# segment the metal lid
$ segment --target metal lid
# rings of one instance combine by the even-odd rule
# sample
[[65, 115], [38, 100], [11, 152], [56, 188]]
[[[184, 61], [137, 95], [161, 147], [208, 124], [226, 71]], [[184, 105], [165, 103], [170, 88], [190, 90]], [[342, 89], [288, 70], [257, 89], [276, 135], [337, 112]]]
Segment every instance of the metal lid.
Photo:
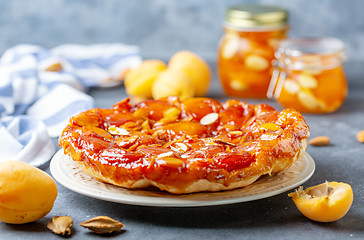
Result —
[[240, 28], [265, 27], [281, 27], [286, 25], [288, 21], [288, 13], [285, 9], [277, 7], [272, 6], [254, 5], [237, 5], [231, 7], [227, 9], [226, 14], [225, 24], [227, 27]]

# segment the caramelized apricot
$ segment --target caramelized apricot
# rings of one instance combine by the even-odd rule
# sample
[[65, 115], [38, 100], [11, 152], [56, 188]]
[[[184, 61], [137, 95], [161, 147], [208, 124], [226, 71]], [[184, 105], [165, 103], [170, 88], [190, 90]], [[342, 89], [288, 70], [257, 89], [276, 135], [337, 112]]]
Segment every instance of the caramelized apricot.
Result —
[[181, 105], [182, 113], [183, 117], [190, 117], [198, 121], [199, 121], [206, 115], [213, 112], [217, 113], [223, 109], [223, 107], [221, 103], [216, 100], [209, 98], [191, 98], [183, 101]]

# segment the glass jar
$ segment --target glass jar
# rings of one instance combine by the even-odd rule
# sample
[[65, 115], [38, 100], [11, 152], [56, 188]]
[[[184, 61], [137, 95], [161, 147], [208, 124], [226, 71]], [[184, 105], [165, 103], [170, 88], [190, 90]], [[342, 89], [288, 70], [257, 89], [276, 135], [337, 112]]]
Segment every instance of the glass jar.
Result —
[[267, 94], [267, 98], [275, 98], [284, 108], [292, 107], [302, 112], [311, 113], [328, 113], [337, 110], [343, 103], [347, 94], [347, 83], [343, 67], [343, 63], [346, 57], [344, 44], [341, 40], [333, 38], [308, 38], [304, 39], [294, 39], [282, 41], [278, 49], [275, 54], [277, 60], [274, 62], [275, 68]]
[[258, 98], [265, 98], [271, 77], [272, 69], [271, 63], [274, 58], [274, 53], [276, 48], [281, 40], [286, 38], [288, 27], [287, 23], [288, 15], [287, 11], [281, 8], [267, 6], [253, 5], [240, 5], [232, 7], [227, 10], [224, 26], [225, 33], [220, 42], [218, 52], [218, 72], [221, 83], [226, 94], [235, 97]]

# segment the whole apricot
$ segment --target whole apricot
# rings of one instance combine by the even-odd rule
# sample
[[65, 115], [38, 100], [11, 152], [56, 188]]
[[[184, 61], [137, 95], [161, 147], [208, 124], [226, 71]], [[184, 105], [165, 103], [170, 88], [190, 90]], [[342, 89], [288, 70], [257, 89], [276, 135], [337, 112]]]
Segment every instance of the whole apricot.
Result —
[[26, 163], [18, 161], [6, 161], [0, 163], [0, 220], [7, 223], [20, 224], [31, 222], [41, 218], [50, 212], [58, 193], [55, 181], [46, 173], [43, 171]]
[[210, 84], [212, 76], [212, 74], [208, 64], [201, 58], [197, 55], [191, 52], [187, 51], [180, 51], [173, 55], [168, 64], [168, 68], [183, 71], [192, 81], [194, 85], [195, 89], [195, 96], [202, 96], [206, 95], [209, 89]]
[[154, 83], [152, 87], [152, 95], [154, 99], [157, 99], [170, 96], [178, 96], [181, 100], [188, 98], [193, 97], [195, 92], [194, 84], [190, 78], [183, 72], [178, 70], [172, 69], [167, 69], [158, 76]]
[[301, 187], [297, 190], [289, 194], [288, 196], [291, 197], [298, 209], [303, 215], [312, 220], [320, 222], [331, 222], [336, 221], [345, 216], [349, 210], [352, 204], [353, 200], [353, 192], [351, 186], [348, 184], [340, 182], [326, 182], [316, 186], [310, 187], [305, 190]]
[[133, 69], [126, 75], [125, 80], [125, 85], [126, 91], [129, 95], [144, 98], [152, 98], [152, 93], [151, 89], [153, 84], [155, 80], [159, 75], [159, 74], [167, 68], [166, 64], [162, 61], [154, 59], [146, 60], [141, 63], [137, 68]]

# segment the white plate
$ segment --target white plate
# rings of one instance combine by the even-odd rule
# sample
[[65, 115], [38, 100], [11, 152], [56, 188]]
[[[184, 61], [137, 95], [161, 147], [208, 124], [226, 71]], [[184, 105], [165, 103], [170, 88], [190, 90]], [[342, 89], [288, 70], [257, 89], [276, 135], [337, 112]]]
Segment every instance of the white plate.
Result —
[[312, 175], [315, 169], [315, 163], [309, 154], [305, 153], [303, 157], [286, 170], [273, 176], [266, 176], [246, 187], [229, 191], [215, 192], [206, 192], [180, 195], [176, 195], [166, 192], [155, 190], [132, 190], [103, 183], [84, 173], [70, 157], [63, 154], [63, 149], [60, 149], [52, 159], [50, 165], [50, 169], [53, 176], [60, 184], [73, 191], [87, 196], [113, 202], [135, 205], [169, 207], [190, 207], [229, 204], [250, 201], [270, 197], [290, 190], [306, 182]]

